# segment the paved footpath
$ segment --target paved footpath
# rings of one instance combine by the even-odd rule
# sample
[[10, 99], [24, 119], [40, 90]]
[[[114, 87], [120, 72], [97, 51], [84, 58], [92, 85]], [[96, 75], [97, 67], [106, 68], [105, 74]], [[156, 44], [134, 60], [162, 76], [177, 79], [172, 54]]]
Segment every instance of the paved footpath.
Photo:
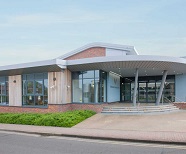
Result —
[[5, 124], [0, 124], [0, 130], [3, 131], [9, 131], [20, 132], [37, 134], [46, 135], [64, 136], [81, 137], [89, 138], [104, 139], [116, 140], [131, 141], [153, 142], [156, 142], [161, 143], [159, 142], [165, 143], [186, 144], [186, 132], [182, 132], [162, 131], [139, 131], [115, 130], [95, 129], [85, 128], [87, 129], [77, 128], [64, 128], [58, 127], [38, 126], [25, 125]]

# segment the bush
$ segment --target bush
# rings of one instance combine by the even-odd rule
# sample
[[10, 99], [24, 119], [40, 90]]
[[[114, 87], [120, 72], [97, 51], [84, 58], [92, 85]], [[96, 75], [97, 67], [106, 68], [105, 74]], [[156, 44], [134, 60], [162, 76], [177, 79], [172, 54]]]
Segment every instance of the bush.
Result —
[[96, 114], [94, 111], [88, 110], [76, 110], [72, 111], [69, 111], [61, 113], [45, 113], [47, 114], [39, 113], [0, 113], [0, 123], [17, 124], [30, 125], [47, 126], [66, 127], [71, 127]]

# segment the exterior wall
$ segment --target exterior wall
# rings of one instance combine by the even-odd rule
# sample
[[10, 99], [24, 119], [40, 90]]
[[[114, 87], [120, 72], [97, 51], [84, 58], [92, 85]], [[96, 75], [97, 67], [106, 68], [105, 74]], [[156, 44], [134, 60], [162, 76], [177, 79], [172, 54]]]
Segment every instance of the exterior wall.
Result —
[[22, 106], [22, 80], [21, 75], [17, 75], [13, 76], [9, 76], [9, 106]]
[[62, 102], [63, 104], [70, 103], [72, 102], [71, 97], [71, 93], [72, 93], [71, 89], [72, 87], [71, 83], [72, 85], [71, 76], [71, 72], [67, 69], [66, 69], [63, 74], [62, 77], [62, 96], [63, 94]]
[[62, 104], [62, 85], [61, 80], [62, 72], [49, 72], [48, 75], [48, 104]]
[[90, 48], [81, 52], [71, 56], [65, 59], [66, 60], [71, 60], [80, 59], [87, 58], [98, 57], [102, 57], [106, 55], [105, 50], [105, 48], [101, 47], [92, 47], [94, 48]]
[[176, 99], [175, 97], [175, 102], [186, 101], [186, 74], [182, 74], [184, 75], [176, 75], [175, 78], [175, 93]]
[[59, 112], [63, 112], [71, 110], [92, 110], [98, 113], [100, 113], [102, 111], [103, 107], [107, 105], [108, 104], [73, 104], [69, 103], [71, 104], [51, 104], [47, 106], [49, 107], [45, 108], [40, 108], [24, 107], [7, 106], [0, 106], [0, 113], [4, 113], [8, 112], [15, 113], [25, 113], [23, 112], [32, 113], [46, 113]]
[[175, 102], [174, 105], [180, 109], [185, 110], [186, 110], [186, 102]]
[[[71, 73], [68, 69], [65, 70], [61, 72], [49, 72], [48, 75], [48, 88], [49, 86], [48, 93], [48, 104], [62, 104], [71, 103]], [[54, 80], [55, 79], [57, 80]]]
[[114, 74], [110, 73], [108, 73], [107, 82], [107, 102], [113, 102], [120, 101], [120, 77]]
[[113, 49], [107, 48], [106, 51], [106, 56], [124, 56], [128, 53], [126, 51]]

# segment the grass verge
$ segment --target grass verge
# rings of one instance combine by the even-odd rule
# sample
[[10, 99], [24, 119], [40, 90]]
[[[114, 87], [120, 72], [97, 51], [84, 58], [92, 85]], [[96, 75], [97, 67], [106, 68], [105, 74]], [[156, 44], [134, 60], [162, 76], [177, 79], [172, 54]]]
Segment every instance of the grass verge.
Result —
[[71, 127], [75, 125], [96, 114], [94, 111], [88, 110], [73, 110], [75, 111], [70, 111], [58, 113], [45, 113], [47, 114], [41, 113], [0, 113], [0, 123], [15, 124], [31, 125], [46, 126], [65, 127]]

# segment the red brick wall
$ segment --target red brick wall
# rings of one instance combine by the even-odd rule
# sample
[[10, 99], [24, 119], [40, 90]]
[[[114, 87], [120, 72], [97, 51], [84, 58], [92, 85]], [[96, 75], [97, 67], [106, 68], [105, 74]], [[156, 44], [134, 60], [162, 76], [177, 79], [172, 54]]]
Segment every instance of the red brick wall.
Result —
[[81, 52], [71, 56], [67, 58], [64, 59], [67, 60], [72, 60], [79, 59], [88, 58], [97, 57], [101, 57], [106, 55], [105, 48], [101, 47], [92, 47], [94, 48], [90, 48]]
[[186, 102], [175, 102], [174, 105], [180, 109], [186, 110]]
[[46, 108], [40, 108], [28, 107], [24, 107], [8, 106], [0, 106], [0, 113], [8, 112], [19, 113], [25, 112], [40, 113], [44, 113], [59, 112], [63, 112], [71, 110], [92, 110], [98, 113], [100, 113], [102, 110], [103, 106], [108, 105], [106, 104], [73, 104], [69, 103], [71, 104], [60, 104], [48, 105], [48, 107]]

